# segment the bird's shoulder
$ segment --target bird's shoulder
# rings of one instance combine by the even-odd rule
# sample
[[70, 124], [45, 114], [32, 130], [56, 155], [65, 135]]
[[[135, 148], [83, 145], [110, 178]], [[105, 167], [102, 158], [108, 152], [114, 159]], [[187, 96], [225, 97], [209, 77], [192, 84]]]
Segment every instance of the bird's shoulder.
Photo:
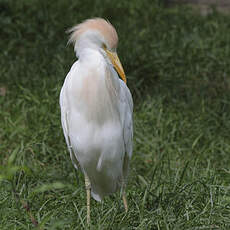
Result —
[[120, 89], [120, 99], [121, 103], [125, 103], [128, 107], [131, 113], [132, 111], [133, 113], [133, 101], [131, 93], [129, 89], [126, 84], [125, 84], [123, 80], [119, 79]]

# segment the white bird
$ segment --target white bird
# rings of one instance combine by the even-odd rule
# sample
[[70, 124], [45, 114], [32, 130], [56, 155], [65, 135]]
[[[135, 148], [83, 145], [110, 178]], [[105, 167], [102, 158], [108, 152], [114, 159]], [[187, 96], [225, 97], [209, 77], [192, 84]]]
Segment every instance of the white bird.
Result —
[[78, 59], [72, 66], [65, 79], [60, 95], [61, 118], [63, 131], [73, 164], [76, 168], [80, 168], [84, 174], [87, 194], [87, 223], [90, 223], [90, 191], [93, 198], [98, 201], [102, 200], [104, 196], [108, 195], [122, 188], [124, 205], [127, 212], [128, 208], [124, 190], [129, 166], [129, 162], [132, 154], [133, 120], [132, 122], [133, 105], [132, 96], [126, 84], [126, 79], [124, 71], [116, 52], [118, 37], [116, 30], [108, 21], [99, 18], [85, 20], [68, 31], [71, 32], [69, 42], [73, 43], [75, 52]]

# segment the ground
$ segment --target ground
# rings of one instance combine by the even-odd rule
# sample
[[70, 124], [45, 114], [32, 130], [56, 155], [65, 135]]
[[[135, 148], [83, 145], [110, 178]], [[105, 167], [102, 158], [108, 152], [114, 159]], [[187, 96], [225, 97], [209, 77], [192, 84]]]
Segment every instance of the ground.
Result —
[[230, 2], [227, 0], [166, 0], [164, 1], [168, 4], [166, 5], [172, 6], [178, 4], [188, 4], [194, 8], [196, 9], [198, 8], [200, 12], [204, 15], [206, 15], [212, 11], [213, 7], [219, 11], [223, 13], [230, 13]]

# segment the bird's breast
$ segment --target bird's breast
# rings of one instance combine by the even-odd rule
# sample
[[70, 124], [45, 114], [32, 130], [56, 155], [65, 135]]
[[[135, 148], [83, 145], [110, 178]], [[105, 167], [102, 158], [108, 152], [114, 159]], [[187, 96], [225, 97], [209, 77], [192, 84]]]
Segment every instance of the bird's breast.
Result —
[[119, 99], [118, 97], [119, 89], [116, 82], [118, 80], [115, 78], [110, 70], [102, 60], [96, 64], [92, 65], [88, 65], [84, 64], [77, 69], [77, 71], [72, 74], [70, 85], [69, 95], [73, 98], [71, 101], [72, 105], [70, 107], [74, 109], [78, 113], [82, 115], [88, 122], [92, 122], [96, 123], [101, 124], [108, 121], [115, 121], [119, 120]]

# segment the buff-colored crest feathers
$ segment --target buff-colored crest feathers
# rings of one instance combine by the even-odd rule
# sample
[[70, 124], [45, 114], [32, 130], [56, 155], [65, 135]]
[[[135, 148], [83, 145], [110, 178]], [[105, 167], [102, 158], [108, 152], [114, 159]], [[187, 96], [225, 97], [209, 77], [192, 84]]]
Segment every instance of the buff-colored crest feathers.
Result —
[[66, 32], [71, 33], [70, 36], [68, 43], [72, 43], [75, 44], [83, 33], [87, 31], [92, 30], [96, 31], [102, 35], [111, 49], [115, 49], [117, 46], [118, 41], [118, 37], [117, 33], [115, 29], [110, 22], [105, 20], [101, 18], [92, 18], [94, 19], [90, 19], [86, 20], [79, 24], [71, 28]]

